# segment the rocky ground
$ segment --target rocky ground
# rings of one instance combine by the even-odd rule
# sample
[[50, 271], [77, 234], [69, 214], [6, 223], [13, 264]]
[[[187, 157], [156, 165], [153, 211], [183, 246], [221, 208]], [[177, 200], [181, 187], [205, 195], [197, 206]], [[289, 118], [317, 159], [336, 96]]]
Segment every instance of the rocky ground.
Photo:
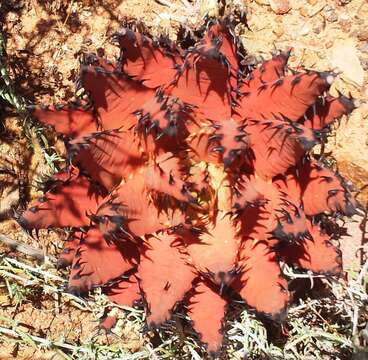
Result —
[[[263, 0], [249, 1], [235, 0], [219, 2], [226, 3], [225, 9], [213, 0], [177, 0], [173, 1], [159, 0], [105, 0], [43, 1], [37, 0], [9, 1], [0, 4], [0, 17], [6, 41], [7, 62], [12, 78], [16, 79], [15, 92], [31, 103], [48, 103], [68, 101], [74, 94], [74, 83], [78, 70], [78, 60], [82, 53], [103, 48], [109, 58], [117, 57], [117, 48], [110, 43], [111, 36], [125, 18], [144, 22], [152, 34], [167, 33], [174, 39], [181, 24], [191, 30], [201, 25], [203, 17], [207, 15], [232, 14], [245, 15], [247, 22], [240, 23], [237, 30], [248, 52], [258, 60], [270, 57], [271, 52], [276, 49], [294, 48], [290, 63], [292, 68], [312, 68], [318, 70], [334, 70], [338, 74], [330, 94], [335, 95], [339, 91], [346, 95], [350, 94], [360, 101], [360, 105], [347, 120], [343, 118], [324, 150], [332, 153], [336, 166], [354, 185], [363, 209], [368, 207], [368, 106], [365, 102], [368, 96], [368, 2], [363, 0]], [[38, 243], [21, 231], [19, 227], [9, 216], [10, 208], [37, 195], [34, 186], [39, 178], [61, 164], [61, 158], [45, 159], [45, 143], [49, 155], [53, 153], [63, 156], [63, 147], [52, 133], [45, 133], [43, 138], [33, 131], [27, 141], [21, 131], [23, 126], [11, 111], [5, 110], [0, 115], [10, 137], [0, 139], [0, 165], [12, 170], [7, 174], [0, 174], [0, 233], [20, 243], [28, 244], [51, 256], [60, 251], [61, 234], [41, 233]], [[55, 298], [49, 294], [25, 294], [26, 299], [17, 305], [9, 295], [9, 285], [0, 280], [0, 324], [4, 325], [2, 318], [10, 318], [38, 336], [56, 338], [61, 335], [70, 342], [80, 341], [89, 337], [93, 328], [88, 320], [96, 319], [96, 312], [87, 312], [71, 306], [64, 306], [72, 300], [63, 298], [56, 309]], [[348, 221], [348, 235], [341, 240], [345, 269], [359, 271], [364, 263], [368, 240], [366, 233], [367, 221], [363, 214]], [[34, 358], [32, 347], [27, 347], [8, 340], [7, 345], [0, 350], [0, 359], [16, 358]], [[126, 348], [134, 351], [139, 349], [142, 339], [127, 334]], [[45, 359], [55, 357], [55, 351], [43, 354]], [[2, 253], [9, 255], [7, 246], [1, 246]], [[38, 298], [38, 305], [28, 300], [33, 297]]]

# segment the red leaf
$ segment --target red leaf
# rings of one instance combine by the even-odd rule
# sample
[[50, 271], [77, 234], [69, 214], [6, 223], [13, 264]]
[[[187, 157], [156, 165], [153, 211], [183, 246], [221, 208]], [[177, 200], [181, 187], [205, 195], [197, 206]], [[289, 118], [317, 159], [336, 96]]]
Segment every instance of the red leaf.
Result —
[[341, 95], [340, 97], [336, 98], [329, 96], [323, 99], [320, 99], [313, 105], [308, 109], [304, 117], [299, 120], [300, 123], [309, 128], [320, 130], [333, 123], [336, 119], [340, 118], [343, 114], [348, 114], [354, 110], [355, 105], [353, 100]]
[[216, 353], [220, 351], [223, 339], [222, 328], [222, 323], [225, 317], [226, 301], [223, 297], [218, 294], [211, 284], [206, 281], [201, 281], [196, 285], [194, 294], [190, 299], [188, 306], [188, 314], [193, 322], [193, 326], [197, 333], [200, 335], [201, 341], [207, 344], [207, 350], [211, 353]]
[[134, 240], [134, 236], [142, 236], [146, 234], [151, 234], [157, 231], [170, 228], [184, 222], [185, 218], [181, 211], [176, 209], [168, 208], [170, 203], [166, 202], [166, 208], [155, 206], [153, 197], [149, 193], [145, 187], [144, 175], [136, 174], [133, 178], [122, 184], [110, 194], [105, 203], [101, 205], [93, 221], [99, 224], [102, 232], [108, 237], [118, 236]]
[[64, 244], [64, 248], [62, 253], [59, 255], [57, 263], [57, 268], [60, 269], [65, 268], [71, 265], [77, 248], [79, 245], [82, 236], [82, 232], [78, 231], [74, 231], [69, 234], [69, 235]]
[[141, 82], [146, 86], [150, 88], [155, 88], [166, 85], [175, 77], [176, 71], [176, 66], [181, 64], [181, 57], [179, 49], [167, 39], [162, 38], [153, 40], [145, 35], [135, 32], [127, 28], [121, 28], [115, 35], [118, 41], [122, 51], [120, 59], [122, 70], [136, 81]]
[[204, 118], [216, 121], [220, 121], [231, 117], [231, 89], [229, 81], [229, 71], [227, 65], [220, 62], [225, 59], [215, 46], [210, 47], [206, 45], [200, 45], [189, 52], [182, 67], [179, 71], [177, 77], [168, 90], [170, 94], [179, 98], [184, 102], [199, 108]]
[[196, 113], [196, 120], [198, 120], [198, 123], [193, 123], [188, 125], [189, 135], [186, 140], [188, 148], [188, 150], [191, 150], [190, 155], [194, 161], [198, 162], [203, 161], [213, 163], [221, 163], [221, 157], [219, 152], [213, 150], [217, 147], [210, 144], [209, 138], [214, 135], [215, 129], [212, 122], [207, 121], [201, 118], [201, 114]]
[[132, 274], [128, 279], [124, 279], [105, 290], [104, 291], [108, 297], [110, 301], [111, 301], [121, 306], [125, 306], [132, 307], [135, 301], [138, 301], [141, 297], [140, 290], [137, 278]]
[[225, 57], [229, 65], [231, 74], [231, 79], [230, 79], [233, 89], [235, 89], [237, 85], [237, 80], [239, 68], [239, 62], [238, 62], [241, 44], [238, 37], [235, 34], [235, 30], [233, 24], [227, 18], [218, 20], [214, 23], [209, 25], [207, 32], [203, 36], [201, 43], [207, 47], [215, 46]]
[[143, 153], [138, 139], [134, 137], [134, 133], [127, 131], [111, 130], [102, 132], [89, 134], [71, 141], [68, 147], [69, 155], [73, 157], [73, 163], [77, 164], [82, 167], [84, 171], [96, 181], [103, 185], [106, 189], [110, 190], [120, 183], [123, 177], [138, 171], [146, 160]]
[[81, 68], [81, 82], [85, 90], [89, 92], [100, 125], [104, 130], [117, 129], [122, 129], [127, 130], [132, 128], [136, 123], [135, 111], [143, 106], [143, 104], [154, 96], [154, 91], [147, 88], [138, 82], [132, 80], [124, 74], [117, 72], [110, 72], [99, 67], [85, 66]]
[[174, 152], [175, 153], [183, 149], [183, 142], [189, 133], [187, 128], [187, 124], [193, 121], [192, 107], [187, 104], [181, 102], [178, 98], [164, 95], [161, 91], [157, 91], [156, 96], [144, 104], [143, 107], [135, 112], [138, 118], [136, 129], [142, 140], [148, 153], [152, 152], [157, 153], [161, 150]]
[[303, 206], [299, 197], [294, 196], [298, 190], [295, 183], [290, 178], [288, 182], [278, 181], [274, 181], [273, 185], [277, 189], [278, 193], [277, 203], [274, 204], [274, 209], [273, 213], [277, 220], [277, 228], [272, 230], [272, 235], [278, 238], [292, 242], [301, 240], [308, 236], [307, 220], [305, 215]]
[[214, 133], [208, 138], [211, 144], [209, 147], [209, 151], [217, 151], [222, 162], [223, 162], [225, 169], [231, 168], [239, 168], [242, 164], [247, 155], [247, 151], [249, 147], [248, 138], [243, 126], [231, 118], [232, 119], [224, 119], [220, 122], [212, 125], [215, 129]]
[[329, 236], [322, 231], [318, 225], [314, 225], [308, 220], [308, 229], [313, 239], [306, 239], [299, 243], [293, 243], [283, 247], [278, 250], [278, 254], [283, 257], [286, 263], [295, 265], [303, 269], [310, 270], [316, 273], [338, 275], [342, 272], [341, 251], [332, 244]]
[[33, 111], [33, 115], [43, 124], [53, 126], [58, 133], [74, 138], [97, 130], [98, 123], [98, 119], [91, 110], [85, 110], [85, 109], [76, 107], [72, 105], [61, 105], [46, 107], [36, 106]]
[[232, 203], [232, 207], [240, 211], [244, 210], [250, 206], [264, 203], [265, 199], [264, 195], [261, 193], [259, 193], [246, 175], [241, 175], [236, 181], [233, 187], [233, 192]]
[[77, 249], [75, 255], [73, 262], [69, 279], [69, 291], [77, 293], [84, 293], [97, 286], [103, 285], [116, 278], [135, 267], [139, 260], [139, 253], [137, 248], [133, 243], [124, 241], [118, 242], [107, 242], [101, 232], [96, 228], [92, 227], [84, 237]]
[[256, 239], [252, 240], [248, 238], [244, 238], [240, 252], [240, 258], [244, 268], [239, 278], [235, 280], [232, 286], [248, 304], [259, 312], [265, 313], [269, 315], [273, 318], [282, 318], [289, 300], [289, 294], [287, 290], [287, 282], [282, 276], [280, 268], [275, 254], [264, 239]]
[[309, 73], [298, 74], [284, 77], [269, 83], [263, 83], [256, 91], [254, 90], [244, 95], [240, 100], [240, 106], [236, 111], [242, 119], [246, 118], [257, 119], [277, 119], [285, 117], [293, 121], [299, 120], [305, 113], [310, 106], [314, 104], [317, 100], [329, 87], [333, 80], [333, 75], [324, 73], [309, 72]]
[[163, 233], [155, 237], [151, 237], [146, 247], [138, 269], [138, 275], [140, 279], [140, 285], [144, 291], [149, 313], [147, 319], [149, 326], [160, 325], [170, 318], [170, 311], [178, 301], [182, 300], [183, 296], [192, 286], [192, 280], [196, 277], [195, 270], [185, 262], [185, 258], [180, 252], [176, 236]]
[[[82, 227], [90, 224], [90, 220], [87, 215], [96, 211], [99, 204], [106, 195], [105, 191], [98, 185], [93, 183], [87, 177], [80, 175], [78, 169], [72, 169], [72, 171], [67, 179], [63, 180], [58, 179], [58, 174], [54, 178], [56, 181], [55, 185], [40, 199], [32, 203], [28, 210], [23, 213], [19, 221], [26, 229], [40, 229], [54, 227]], [[66, 177], [64, 171], [59, 178]]]
[[355, 200], [352, 196], [347, 186], [339, 175], [314, 161], [305, 162], [304, 166], [300, 166], [299, 172], [300, 176], [299, 178], [302, 191], [302, 197], [305, 213], [312, 216], [325, 212], [331, 213], [340, 212], [349, 216], [353, 215], [357, 204]]
[[180, 164], [179, 158], [174, 156], [172, 153], [166, 153], [157, 157], [154, 164], [147, 166], [144, 171], [145, 180], [145, 184], [148, 189], [167, 194], [175, 198], [180, 201], [189, 202], [187, 201], [194, 202], [194, 197], [190, 194], [189, 187], [190, 184], [185, 181], [185, 177], [187, 176], [184, 166]]
[[259, 87], [266, 83], [271, 83], [285, 76], [285, 70], [290, 54], [290, 50], [289, 50], [272, 57], [272, 59], [264, 62], [257, 68], [250, 73], [240, 88], [241, 93], [253, 91], [257, 91]]
[[216, 283], [221, 285], [228, 284], [233, 280], [233, 272], [236, 266], [236, 262], [240, 239], [237, 232], [235, 223], [231, 220], [230, 216], [219, 212], [214, 222], [209, 222], [204, 231], [199, 236], [189, 231], [185, 230], [180, 234], [187, 253], [189, 257], [188, 261], [200, 272], [204, 274], [210, 279]]
[[[257, 192], [262, 195], [264, 199], [261, 203], [259, 207], [254, 209], [250, 208], [245, 209], [242, 218], [243, 225], [242, 234], [247, 237], [257, 238], [264, 240], [269, 240], [273, 237], [279, 240], [294, 241], [302, 239], [308, 235], [306, 220], [299, 198], [294, 197], [292, 192], [291, 183], [289, 189], [288, 184], [281, 181], [267, 182], [259, 178], [252, 177], [249, 182]], [[291, 197], [289, 194], [291, 191]]]
[[253, 120], [249, 120], [245, 130], [249, 135], [251, 148], [254, 153], [253, 165], [256, 173], [261, 176], [267, 179], [286, 172], [289, 167], [296, 165], [303, 155], [317, 143], [317, 141], [313, 131], [298, 124], [293, 124], [278, 120], [265, 120], [261, 121]]

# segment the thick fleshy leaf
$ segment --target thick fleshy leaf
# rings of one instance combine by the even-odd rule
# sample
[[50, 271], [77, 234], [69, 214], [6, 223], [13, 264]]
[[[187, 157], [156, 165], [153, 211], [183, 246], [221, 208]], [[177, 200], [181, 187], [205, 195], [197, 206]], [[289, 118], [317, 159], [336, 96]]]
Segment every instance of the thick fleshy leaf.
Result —
[[290, 51], [286, 51], [272, 57], [273, 58], [264, 62], [258, 67], [249, 74], [240, 88], [240, 93], [246, 93], [250, 91], [257, 91], [259, 87], [267, 83], [271, 83], [280, 79], [285, 76], [285, 69], [290, 55]]
[[298, 241], [309, 236], [308, 232], [307, 221], [302, 204], [299, 197], [294, 196], [297, 190], [296, 188], [296, 184], [289, 180], [288, 182], [278, 181], [274, 181], [273, 184], [277, 191], [277, 203], [275, 203], [273, 213], [277, 220], [277, 227], [272, 231], [272, 235], [280, 239], [286, 240], [290, 242]]
[[193, 202], [194, 199], [189, 190], [190, 184], [185, 181], [185, 177], [188, 177], [188, 170], [180, 163], [180, 159], [171, 153], [165, 153], [157, 158], [154, 163], [146, 167], [144, 172], [145, 180], [145, 184], [148, 189], [169, 195], [180, 201], [188, 202], [189, 201]]
[[78, 165], [93, 179], [105, 187], [106, 189], [111, 190], [120, 183], [122, 179], [139, 170], [146, 160], [145, 156], [138, 140], [131, 131], [109, 130], [105, 131], [89, 134], [71, 141], [68, 146], [68, 151], [73, 163]]
[[35, 106], [33, 110], [33, 116], [44, 125], [49, 125], [54, 127], [56, 132], [72, 138], [80, 136], [97, 130], [98, 126], [98, 119], [90, 108], [85, 109], [75, 104], [71, 103], [64, 105], [58, 105], [45, 107], [39, 106]]
[[246, 175], [241, 175], [235, 182], [232, 189], [233, 191], [232, 203], [232, 207], [239, 211], [242, 211], [251, 206], [264, 203], [264, 201], [267, 201], [262, 193], [259, 193]]
[[133, 243], [125, 241], [110, 242], [106, 241], [99, 229], [92, 227], [84, 236], [77, 249], [74, 258], [69, 279], [69, 291], [79, 294], [87, 292], [94, 287], [103, 285], [112, 280], [119, 277], [136, 266], [139, 260], [139, 253], [137, 248]]
[[150, 238], [142, 256], [138, 271], [141, 286], [145, 294], [149, 314], [147, 320], [150, 326], [160, 325], [170, 318], [170, 311], [178, 301], [182, 300], [185, 294], [192, 286], [192, 282], [196, 276], [195, 269], [186, 263], [185, 258], [180, 252], [179, 243], [176, 236], [163, 233]]
[[121, 306], [125, 306], [132, 307], [135, 301], [138, 301], [141, 297], [140, 289], [139, 286], [138, 281], [135, 275], [131, 275], [126, 280], [125, 278], [117, 283], [104, 289], [104, 293], [108, 296], [109, 300]]
[[283, 240], [288, 242], [303, 239], [308, 233], [305, 214], [299, 199], [289, 195], [289, 184], [278, 180], [274, 182], [269, 181], [265, 181], [261, 178], [251, 177], [250, 182], [251, 186], [260, 194], [262, 194], [263, 198], [259, 206], [255, 208], [246, 208], [242, 215], [242, 234], [247, 237], [267, 239], [275, 238], [279, 240]]
[[80, 77], [82, 86], [90, 95], [98, 120], [101, 129], [105, 130], [116, 129], [121, 129], [128, 130], [135, 126], [137, 120], [134, 112], [143, 106], [143, 104], [154, 96], [154, 91], [147, 88], [139, 82], [134, 81], [124, 74], [117, 72], [110, 72], [100, 67], [86, 66], [82, 66]]
[[236, 224], [232, 221], [230, 216], [222, 212], [218, 212], [217, 216], [213, 223], [209, 221], [202, 233], [196, 234], [185, 230], [180, 234], [186, 250], [189, 255], [188, 261], [201, 273], [219, 285], [229, 284], [233, 279], [240, 240], [238, 233]]
[[278, 120], [265, 120], [261, 121], [255, 120], [248, 120], [245, 131], [249, 134], [250, 146], [254, 154], [254, 158], [252, 162], [256, 173], [261, 176], [267, 179], [271, 178], [279, 174], [285, 173], [288, 168], [297, 164], [303, 155], [317, 143], [317, 139], [313, 131], [298, 124], [285, 122]]
[[204, 35], [201, 43], [208, 47], [215, 46], [222, 53], [226, 60], [230, 69], [231, 78], [230, 81], [234, 90], [237, 86], [237, 82], [239, 70], [240, 66], [239, 61], [243, 56], [241, 53], [241, 42], [235, 33], [235, 30], [233, 25], [229, 19], [225, 17], [225, 19], [218, 20], [208, 25], [208, 29]]
[[71, 265], [73, 261], [74, 256], [78, 246], [79, 246], [83, 233], [80, 231], [74, 231], [69, 234], [67, 239], [65, 240], [64, 247], [62, 252], [59, 256], [57, 262], [57, 268], [60, 269], [65, 268]]
[[28, 210], [25, 211], [18, 220], [23, 227], [27, 229], [40, 229], [54, 227], [80, 227], [89, 225], [90, 221], [88, 214], [96, 211], [98, 206], [102, 201], [106, 195], [105, 190], [85, 176], [81, 175], [77, 169], [72, 169], [67, 180], [62, 181], [56, 178], [56, 183], [45, 195], [31, 204]]
[[183, 214], [180, 210], [169, 208], [169, 199], [164, 198], [163, 204], [161, 206], [155, 206], [155, 200], [147, 190], [145, 186], [144, 175], [140, 174], [136, 175], [115, 189], [98, 210], [96, 216], [93, 217], [93, 221], [99, 224], [101, 230], [107, 238], [118, 236], [133, 240], [135, 236], [142, 236], [146, 234], [151, 234], [157, 231], [170, 228], [184, 222], [185, 218]]
[[354, 101], [342, 95], [336, 98], [329, 96], [325, 98], [320, 99], [308, 109], [304, 117], [299, 120], [300, 123], [309, 128], [320, 130], [333, 123], [337, 119], [338, 119], [343, 115], [351, 113], [355, 107]]
[[308, 230], [312, 237], [311, 239], [306, 239], [301, 242], [290, 244], [287, 246], [281, 246], [277, 253], [284, 259], [286, 263], [294, 265], [303, 269], [310, 270], [316, 273], [321, 273], [325, 274], [338, 275], [342, 272], [342, 268], [341, 251], [331, 243], [330, 238], [326, 233], [324, 233], [318, 225], [314, 225], [308, 220]]
[[259, 312], [264, 313], [275, 319], [283, 319], [285, 314], [286, 308], [290, 298], [287, 288], [287, 282], [283, 277], [274, 251], [272, 251], [267, 243], [264, 239], [254, 239], [244, 238], [240, 252], [240, 258], [243, 269], [240, 275], [234, 282], [232, 286], [246, 302], [250, 306], [254, 308]]
[[329, 213], [339, 212], [349, 216], [354, 215], [357, 204], [348, 187], [340, 176], [329, 169], [314, 161], [306, 161], [303, 166], [299, 166], [299, 178], [302, 191], [302, 199], [305, 213], [308, 215], [317, 215], [324, 212]]
[[180, 65], [182, 61], [179, 49], [167, 38], [152, 39], [144, 35], [126, 28], [121, 28], [114, 34], [119, 43], [122, 52], [120, 56], [120, 63], [123, 71], [138, 82], [142, 82], [146, 86], [150, 88], [157, 88], [168, 84], [175, 76], [177, 65]]
[[224, 119], [220, 122], [214, 122], [212, 126], [213, 126], [215, 130], [208, 140], [210, 141], [209, 151], [215, 152], [219, 152], [219, 157], [223, 163], [226, 169], [240, 167], [242, 163], [247, 156], [247, 152], [249, 145], [247, 134], [244, 130], [245, 125], [239, 125], [239, 123], [232, 118], [230, 119]]
[[142, 108], [137, 110], [135, 113], [138, 119], [136, 129], [141, 138], [147, 152], [152, 152], [156, 153], [160, 150], [169, 151], [176, 153], [184, 149], [183, 142], [189, 133], [187, 127], [187, 123], [193, 122], [193, 110], [191, 106], [180, 101], [178, 98], [165, 95], [161, 91], [157, 91], [155, 97], [145, 103]]
[[286, 118], [293, 121], [297, 121], [306, 113], [307, 109], [317, 101], [318, 97], [327, 91], [334, 79], [332, 75], [327, 73], [308, 72], [284, 77], [272, 82], [264, 83], [255, 90], [245, 93], [239, 101], [241, 105], [235, 110], [243, 120], [244, 118], [257, 119], [275, 119]]
[[190, 51], [187, 55], [184, 64], [178, 71], [177, 76], [173, 83], [168, 89], [171, 94], [179, 98], [184, 102], [199, 108], [204, 118], [216, 121], [220, 121], [231, 117], [231, 88], [229, 80], [229, 69], [225, 58], [216, 46], [200, 45]]
[[201, 120], [196, 123], [189, 124], [188, 129], [190, 133], [186, 140], [188, 148], [190, 151], [190, 155], [193, 161], [200, 162], [202, 161], [212, 163], [221, 163], [221, 155], [220, 150], [217, 145], [213, 143], [209, 140], [215, 133], [215, 129], [212, 122], [208, 121], [201, 119], [202, 115], [199, 114], [199, 118]]
[[224, 319], [227, 302], [208, 281], [200, 281], [194, 288], [195, 293], [191, 297], [189, 300], [188, 309], [188, 314], [193, 322], [193, 327], [199, 335], [202, 342], [207, 344], [207, 350], [211, 353], [216, 353], [220, 351], [223, 339], [222, 328], [222, 323]]

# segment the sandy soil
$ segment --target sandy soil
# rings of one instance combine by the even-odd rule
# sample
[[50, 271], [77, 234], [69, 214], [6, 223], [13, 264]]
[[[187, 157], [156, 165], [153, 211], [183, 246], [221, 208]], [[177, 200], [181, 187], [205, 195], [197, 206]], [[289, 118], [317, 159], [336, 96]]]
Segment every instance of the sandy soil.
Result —
[[[16, 90], [31, 102], [38, 103], [64, 102], [74, 95], [74, 83], [78, 69], [78, 60], [82, 53], [104, 48], [109, 58], [117, 57], [117, 48], [110, 43], [111, 36], [125, 18], [141, 21], [154, 33], [167, 32], [174, 40], [180, 23], [192, 29], [202, 24], [201, 19], [205, 13], [215, 14], [220, 11], [216, 1], [200, 1], [186, 2], [178, 0], [167, 6], [165, 1], [131, 0], [119, 1], [80, 0], [70, 1], [62, 0], [52, 1], [26, 0], [21, 2], [11, 1], [0, 5], [0, 17], [7, 40], [6, 49], [13, 76], [17, 78]], [[290, 11], [282, 15], [275, 14], [274, 1], [263, 0], [249, 1], [233, 0], [228, 2], [227, 12], [246, 8], [249, 30], [244, 24], [239, 25], [237, 30], [250, 54], [260, 57], [269, 58], [272, 50], [293, 47], [294, 52], [291, 58], [291, 67], [298, 68], [302, 67], [320, 70], [336, 70], [339, 74], [331, 90], [334, 96], [339, 90], [346, 95], [350, 93], [363, 104], [348, 119], [343, 119], [327, 145], [327, 151], [331, 151], [342, 174], [350, 180], [359, 191], [358, 198], [364, 207], [368, 206], [368, 107], [364, 102], [368, 95], [368, 2], [358, 0], [346, 1], [326, 0], [289, 0]], [[19, 176], [23, 178], [27, 186], [26, 195], [29, 199], [36, 195], [34, 188], [37, 179], [49, 171], [41, 151], [34, 138], [34, 151], [29, 150], [15, 118], [7, 117], [6, 126], [13, 135], [12, 140], [0, 140], [0, 165], [10, 168], [16, 175], [9, 174], [0, 181], [8, 184], [0, 188], [1, 203], [0, 213], [19, 201], [22, 190], [19, 183]], [[85, 339], [91, 329], [87, 327], [80, 328], [80, 319], [91, 316], [84, 312], [69, 308], [56, 312], [46, 298], [39, 309], [32, 309], [30, 302], [16, 311], [15, 319], [32, 325], [35, 330], [47, 336], [54, 334], [74, 334], [70, 340]], [[357, 216], [347, 230], [352, 235], [341, 240], [346, 268], [357, 268], [365, 256], [357, 249], [368, 242], [363, 217]], [[36, 242], [21, 231], [16, 223], [5, 215], [0, 224], [0, 232], [21, 242], [25, 242], [51, 254], [56, 254], [60, 248], [60, 234], [41, 234], [40, 241]], [[0, 359], [9, 358], [18, 351], [13, 345], [0, 352]], [[62, 154], [63, 150], [53, 134], [49, 134], [48, 141]], [[11, 303], [0, 311], [6, 315], [14, 314], [15, 309]], [[18, 358], [32, 358], [32, 354], [18, 353]], [[46, 353], [44, 358], [52, 358]]]

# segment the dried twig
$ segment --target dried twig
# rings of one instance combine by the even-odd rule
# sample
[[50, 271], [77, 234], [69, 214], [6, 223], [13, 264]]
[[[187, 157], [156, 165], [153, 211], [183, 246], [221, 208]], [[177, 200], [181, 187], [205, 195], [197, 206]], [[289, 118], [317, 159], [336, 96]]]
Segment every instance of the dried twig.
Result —
[[[13, 251], [18, 251], [39, 261], [44, 262], [45, 260], [45, 256], [42, 251], [42, 250], [37, 249], [27, 244], [20, 243], [15, 240], [8, 237], [2, 234], [0, 234], [0, 242], [6, 245]], [[56, 258], [52, 257], [53, 256], [48, 256], [48, 259], [53, 262], [56, 262]]]

